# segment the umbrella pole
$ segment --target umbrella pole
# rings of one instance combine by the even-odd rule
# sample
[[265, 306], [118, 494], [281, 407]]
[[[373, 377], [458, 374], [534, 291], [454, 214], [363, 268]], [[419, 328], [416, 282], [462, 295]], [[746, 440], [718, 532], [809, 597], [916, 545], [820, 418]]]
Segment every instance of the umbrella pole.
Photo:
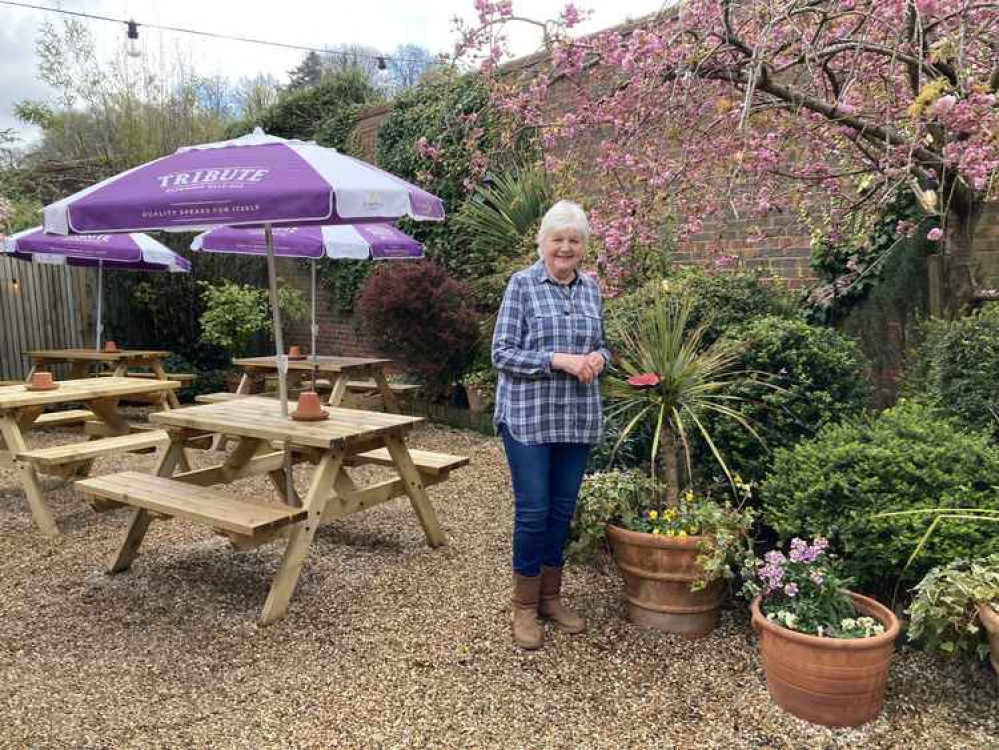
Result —
[[269, 284], [269, 293], [272, 310], [275, 342], [277, 353], [278, 381], [281, 417], [287, 417], [288, 413], [287, 394], [287, 360], [284, 348], [277, 288], [276, 267], [273, 242], [272, 228], [270, 223], [265, 223], [264, 228]]
[[317, 354], [316, 348], [317, 338], [316, 309], [316, 275], [317, 271], [316, 266], [317, 261], [313, 259], [311, 270], [311, 349], [310, 354], [314, 359]]
[[97, 284], [98, 288], [95, 329], [95, 350], [101, 351], [101, 343], [103, 327], [102, 318], [103, 266], [102, 261], [98, 261], [98, 277]]

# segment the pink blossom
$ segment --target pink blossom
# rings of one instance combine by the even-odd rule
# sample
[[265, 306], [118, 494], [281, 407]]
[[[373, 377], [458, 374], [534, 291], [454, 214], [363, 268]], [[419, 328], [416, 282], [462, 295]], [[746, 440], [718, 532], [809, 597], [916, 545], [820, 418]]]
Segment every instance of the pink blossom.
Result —
[[934, 227], [928, 232], [927, 237], [928, 240], [935, 242], [939, 241], [943, 236], [943, 230], [939, 227]]
[[948, 94], [937, 99], [933, 107], [933, 114], [939, 117], [942, 117], [948, 114], [953, 108], [957, 102], [957, 98], [953, 95]]

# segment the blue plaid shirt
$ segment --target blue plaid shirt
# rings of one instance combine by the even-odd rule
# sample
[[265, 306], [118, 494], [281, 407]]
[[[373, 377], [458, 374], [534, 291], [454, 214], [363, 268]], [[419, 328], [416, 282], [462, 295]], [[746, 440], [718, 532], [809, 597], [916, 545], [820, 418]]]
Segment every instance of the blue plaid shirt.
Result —
[[602, 302], [596, 281], [580, 272], [569, 285], [560, 285], [551, 279], [541, 260], [532, 266], [514, 274], [507, 286], [494, 331], [491, 354], [498, 378], [494, 426], [505, 425], [510, 435], [520, 443], [531, 444], [560, 442], [595, 443], [601, 439], [602, 411], [598, 379], [585, 385], [568, 373], [551, 369], [554, 353], [584, 355], [597, 350], [609, 364], [610, 354], [603, 342]]

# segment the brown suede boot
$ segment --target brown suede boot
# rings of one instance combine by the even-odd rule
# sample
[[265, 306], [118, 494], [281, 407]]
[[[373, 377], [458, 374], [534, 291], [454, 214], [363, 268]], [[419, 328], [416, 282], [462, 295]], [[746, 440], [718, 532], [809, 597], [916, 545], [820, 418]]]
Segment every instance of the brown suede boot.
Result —
[[561, 603], [560, 598], [562, 575], [562, 567], [542, 566], [540, 593], [540, 599], [538, 611], [542, 617], [552, 620], [557, 628], [567, 633], [573, 634], [580, 633], [586, 630], [586, 623], [584, 619], [567, 608]]
[[543, 632], [537, 617], [541, 579], [541, 574], [529, 577], [514, 573], [514, 587], [512, 599], [512, 632], [515, 643], [522, 648], [528, 650], [534, 650], [540, 648], [543, 643]]

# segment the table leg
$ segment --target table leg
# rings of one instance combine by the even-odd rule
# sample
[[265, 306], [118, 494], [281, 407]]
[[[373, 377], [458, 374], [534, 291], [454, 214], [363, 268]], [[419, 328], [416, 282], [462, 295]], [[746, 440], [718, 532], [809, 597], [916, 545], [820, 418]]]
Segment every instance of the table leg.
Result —
[[[59, 530], [49, 509], [45, 505], [37, 473], [30, 462], [14, 459], [14, 469], [20, 483], [25, 492], [34, 521], [43, 535], [53, 537], [59, 535]], [[11, 456], [27, 448], [16, 419], [7, 413], [0, 415], [0, 433]]]
[[125, 435], [130, 433], [131, 429], [127, 422], [122, 418], [118, 411], [119, 398], [102, 398], [85, 401], [85, 405], [103, 422], [107, 425], [112, 435]]
[[[137, 555], [152, 518], [149, 512], [145, 509], [139, 508], [133, 513], [132, 519], [114, 560], [108, 572], [112, 574], [123, 572], [129, 568]], [[171, 435], [171, 442], [165, 451], [161, 454], [154, 470], [154, 475], [169, 478], [182, 460], [186, 461], [184, 450], [184, 437], [179, 435]]]
[[82, 379], [88, 377], [88, 363], [85, 361], [75, 361], [71, 363], [71, 379]]
[[261, 623], [267, 625], [280, 618], [285, 612], [297, 582], [306, 555], [320, 523], [327, 503], [334, 494], [334, 481], [341, 470], [344, 457], [344, 449], [336, 448], [323, 456], [316, 471], [303, 505], [308, 511], [307, 518], [295, 526], [291, 533], [278, 571], [273, 582], [262, 612]]
[[413, 508], [423, 528], [427, 538], [428, 544], [432, 547], [440, 546], [446, 543], [446, 539], [439, 526], [436, 514], [431, 504], [422, 480], [414, 464], [403, 439], [394, 435], [385, 435], [384, 441], [399, 474], [404, 483]]
[[328, 406], [338, 407], [342, 404], [346, 391], [348, 378], [345, 373], [340, 372], [336, 373], [330, 373], [329, 377], [331, 386], [331, 391], [327, 401]]
[[244, 371], [239, 384], [236, 390], [236, 393], [242, 395], [248, 395], [252, 393], [252, 378], [249, 371]]
[[[154, 360], [148, 364], [151, 370], [156, 376], [158, 380], [168, 381], [168, 379], [164, 368], [160, 360]], [[175, 391], [168, 391], [166, 397], [167, 408], [180, 408], [180, 402]]]
[[390, 387], [383, 371], [380, 369], [373, 373], [373, 377], [381, 395], [385, 411], [395, 413], [401, 413], [401, 408], [397, 397]]

